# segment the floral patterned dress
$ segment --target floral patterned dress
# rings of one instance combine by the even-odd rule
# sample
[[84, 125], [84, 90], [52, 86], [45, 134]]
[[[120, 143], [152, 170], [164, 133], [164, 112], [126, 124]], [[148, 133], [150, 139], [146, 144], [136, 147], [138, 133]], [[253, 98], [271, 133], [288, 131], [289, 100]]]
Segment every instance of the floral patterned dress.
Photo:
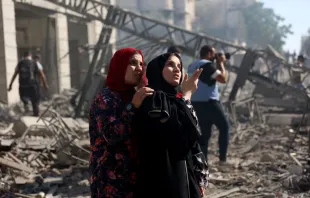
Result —
[[90, 180], [91, 192], [91, 198], [129, 198], [133, 197], [133, 193], [136, 181], [136, 175], [137, 161], [135, 156], [135, 152], [133, 148], [133, 141], [130, 124], [133, 116], [133, 114], [125, 110], [126, 104], [122, 100], [117, 92], [114, 92], [107, 88], [98, 94], [91, 105], [89, 117], [89, 130], [91, 149], [90, 163], [89, 165], [91, 176]]

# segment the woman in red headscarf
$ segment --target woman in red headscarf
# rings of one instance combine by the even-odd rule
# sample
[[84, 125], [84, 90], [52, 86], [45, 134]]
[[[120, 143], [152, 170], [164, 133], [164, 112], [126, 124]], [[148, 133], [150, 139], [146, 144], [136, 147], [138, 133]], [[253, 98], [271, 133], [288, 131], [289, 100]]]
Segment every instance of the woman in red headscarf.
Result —
[[91, 148], [90, 165], [91, 179], [90, 177], [91, 195], [92, 198], [129, 198], [133, 197], [136, 180], [137, 161], [133, 143], [134, 139], [131, 128], [131, 121], [136, 109], [139, 108], [142, 102], [146, 96], [152, 95], [153, 89], [144, 86], [135, 92], [135, 87], [142, 84], [146, 85], [146, 78], [144, 74], [144, 61], [142, 52], [133, 48], [125, 48], [117, 51], [111, 59], [109, 70], [106, 82], [107, 88], [104, 88], [95, 98], [90, 108], [89, 121], [89, 131]]

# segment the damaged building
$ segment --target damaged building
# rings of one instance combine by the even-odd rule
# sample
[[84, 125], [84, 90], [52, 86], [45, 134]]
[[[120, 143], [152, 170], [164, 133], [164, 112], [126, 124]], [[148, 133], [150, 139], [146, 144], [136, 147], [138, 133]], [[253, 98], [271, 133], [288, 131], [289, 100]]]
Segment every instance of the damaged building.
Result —
[[36, 0], [17, 1], [9, 0], [1, 0], [1, 18], [3, 31], [1, 33], [2, 47], [1, 54], [2, 59], [1, 69], [1, 88], [0, 101], [4, 103], [12, 104], [19, 101], [18, 90], [18, 86], [15, 82], [12, 92], [7, 92], [8, 84], [18, 62], [25, 51], [31, 51], [34, 55], [38, 54], [42, 57], [41, 61], [47, 76], [48, 83], [50, 86], [49, 95], [59, 93], [65, 89], [72, 88], [80, 88], [84, 80], [89, 64], [90, 56], [87, 46], [96, 44], [102, 24], [94, 20], [84, 19], [73, 14], [59, 6], [46, 1]]

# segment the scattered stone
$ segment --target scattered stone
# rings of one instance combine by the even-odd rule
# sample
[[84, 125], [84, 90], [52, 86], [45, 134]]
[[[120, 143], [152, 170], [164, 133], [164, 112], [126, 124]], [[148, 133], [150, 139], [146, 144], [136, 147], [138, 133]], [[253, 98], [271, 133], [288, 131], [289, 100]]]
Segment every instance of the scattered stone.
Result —
[[270, 155], [272, 154], [264, 153], [261, 158], [260, 161], [263, 162], [272, 162], [276, 159], [272, 156]]

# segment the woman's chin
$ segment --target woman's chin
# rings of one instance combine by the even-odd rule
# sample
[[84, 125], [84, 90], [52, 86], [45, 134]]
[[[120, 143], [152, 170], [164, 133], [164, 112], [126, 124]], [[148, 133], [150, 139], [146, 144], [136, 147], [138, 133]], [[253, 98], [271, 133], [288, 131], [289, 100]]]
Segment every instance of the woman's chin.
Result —
[[173, 80], [175, 81], [171, 81], [169, 84], [173, 86], [178, 86], [179, 84], [179, 80]]

